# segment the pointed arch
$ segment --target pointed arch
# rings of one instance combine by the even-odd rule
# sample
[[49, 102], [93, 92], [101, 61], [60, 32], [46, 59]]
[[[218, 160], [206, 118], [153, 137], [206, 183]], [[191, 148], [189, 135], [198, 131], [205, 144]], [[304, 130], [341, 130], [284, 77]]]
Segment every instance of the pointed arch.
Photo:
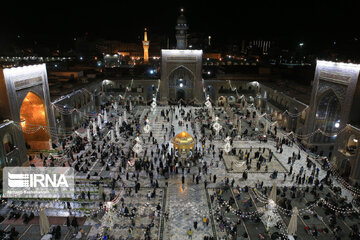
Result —
[[187, 67], [183, 65], [180, 65], [178, 66], [169, 72], [168, 77], [167, 75], [167, 79], [170, 79], [171, 74], [172, 74], [176, 71], [183, 68], [184, 69], [191, 73], [191, 74], [194, 80], [195, 78], [195, 74]]
[[314, 135], [314, 142], [324, 143], [329, 142], [334, 142], [338, 131], [340, 129], [341, 107], [341, 103], [339, 98], [335, 92], [331, 88], [327, 88], [319, 94], [316, 104], [314, 131], [318, 129], [326, 133], [327, 137], [324, 134], [318, 133]]
[[37, 94], [31, 91], [29, 91], [23, 100], [20, 109], [20, 117], [21, 125], [24, 135], [25, 141], [28, 147], [32, 149], [47, 149], [50, 147], [49, 144], [50, 137], [49, 132], [49, 128], [47, 112], [45, 106], [44, 100]]

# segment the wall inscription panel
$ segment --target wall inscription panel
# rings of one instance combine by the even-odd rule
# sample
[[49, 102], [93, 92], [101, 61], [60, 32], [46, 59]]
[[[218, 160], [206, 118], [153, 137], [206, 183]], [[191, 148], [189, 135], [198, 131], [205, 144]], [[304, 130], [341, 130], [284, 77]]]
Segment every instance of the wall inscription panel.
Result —
[[349, 84], [351, 80], [351, 77], [352, 76], [339, 73], [330, 72], [322, 70], [321, 70], [319, 74], [319, 79], [321, 80], [335, 82], [341, 84]]
[[15, 88], [16, 90], [28, 87], [37, 85], [42, 84], [43, 80], [42, 77], [37, 77], [33, 78], [30, 78], [22, 80], [21, 80], [14, 82]]

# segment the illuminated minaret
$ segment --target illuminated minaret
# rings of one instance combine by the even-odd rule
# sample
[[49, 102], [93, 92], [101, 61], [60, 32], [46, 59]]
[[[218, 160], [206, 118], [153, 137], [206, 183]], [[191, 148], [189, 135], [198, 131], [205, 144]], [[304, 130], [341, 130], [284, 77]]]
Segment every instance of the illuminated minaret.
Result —
[[185, 9], [181, 8], [181, 14], [178, 18], [177, 20], [176, 31], [177, 49], [186, 49], [187, 47], [187, 31], [189, 27], [188, 27], [186, 19], [184, 15], [183, 14], [184, 10]]
[[149, 61], [149, 56], [148, 52], [149, 46], [149, 42], [147, 36], [147, 29], [145, 28], [144, 36], [144, 40], [142, 41], [143, 45], [144, 53], [144, 63], [148, 63]]

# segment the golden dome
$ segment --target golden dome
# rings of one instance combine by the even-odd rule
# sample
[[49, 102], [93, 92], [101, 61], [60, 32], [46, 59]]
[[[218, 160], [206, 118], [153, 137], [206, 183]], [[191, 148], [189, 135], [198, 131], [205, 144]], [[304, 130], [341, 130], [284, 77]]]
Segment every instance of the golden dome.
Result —
[[194, 140], [192, 136], [188, 133], [184, 131], [181, 132], [175, 136], [176, 137], [172, 139], [172, 143], [175, 144], [193, 144], [194, 142]]

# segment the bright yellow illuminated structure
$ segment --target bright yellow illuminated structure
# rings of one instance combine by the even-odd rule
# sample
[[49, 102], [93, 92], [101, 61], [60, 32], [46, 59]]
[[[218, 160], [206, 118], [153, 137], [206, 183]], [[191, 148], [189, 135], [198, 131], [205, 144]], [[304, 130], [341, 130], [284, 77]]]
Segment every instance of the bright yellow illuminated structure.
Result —
[[144, 40], [142, 41], [143, 45], [144, 53], [144, 63], [148, 63], [149, 61], [149, 55], [148, 51], [149, 47], [149, 42], [147, 36], [147, 29], [145, 28], [144, 36]]
[[[29, 92], [24, 99], [20, 109], [20, 116], [21, 126], [23, 130], [26, 143], [33, 149], [49, 149], [49, 143], [50, 137], [48, 132], [43, 129], [48, 127], [47, 119], [45, 111], [45, 107], [43, 102], [41, 98], [36, 94], [32, 92]], [[39, 128], [39, 126], [43, 126], [45, 128]]]
[[187, 154], [194, 150], [196, 142], [194, 138], [188, 133], [184, 131], [182, 131], [182, 132], [178, 134], [173, 138], [172, 137], [171, 141], [174, 146], [174, 150], [179, 152], [178, 153], [181, 155], [186, 153]]

